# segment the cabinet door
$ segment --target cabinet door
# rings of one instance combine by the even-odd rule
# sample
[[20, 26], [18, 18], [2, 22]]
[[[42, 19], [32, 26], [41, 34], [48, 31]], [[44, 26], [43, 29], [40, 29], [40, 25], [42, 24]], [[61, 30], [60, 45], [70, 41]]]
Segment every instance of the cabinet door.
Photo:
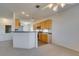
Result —
[[42, 22], [41, 22], [34, 25], [34, 28], [37, 29], [36, 27], [39, 27], [40, 25], [41, 29], [50, 29], [52, 26], [52, 20], [47, 20]]
[[20, 25], [20, 20], [19, 19], [15, 19], [15, 28], [18, 29], [19, 28], [21, 24]]
[[33, 29], [35, 30], [39, 28], [38, 27], [42, 28], [41, 27], [40, 23], [37, 23], [33, 25]]
[[46, 43], [48, 43], [48, 35], [43, 33], [42, 36], [42, 41]]
[[44, 33], [39, 33], [39, 39], [41, 42], [48, 43], [48, 35]]
[[45, 27], [46, 29], [50, 29], [52, 25], [52, 21], [51, 20], [47, 20], [46, 22], [45, 20]]
[[52, 26], [52, 20], [49, 20], [47, 24], [48, 25], [48, 29], [50, 29]]
[[44, 23], [42, 22], [40, 23], [41, 29], [44, 29]]

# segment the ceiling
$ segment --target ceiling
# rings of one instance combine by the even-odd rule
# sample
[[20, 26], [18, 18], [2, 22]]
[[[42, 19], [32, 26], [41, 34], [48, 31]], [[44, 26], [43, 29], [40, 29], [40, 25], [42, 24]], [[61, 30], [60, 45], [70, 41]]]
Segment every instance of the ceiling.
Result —
[[[55, 13], [57, 12], [55, 12], [51, 9], [47, 8], [43, 10], [42, 8], [48, 4], [49, 3], [0, 3], [0, 17], [13, 18], [13, 12], [15, 12], [17, 18], [18, 18], [28, 21], [32, 21], [29, 19], [35, 19], [36, 22], [37, 19], [41, 19], [46, 18], [51, 16]], [[73, 5], [74, 4], [68, 4], [63, 8], [59, 8], [58, 12], [62, 11]], [[21, 14], [22, 10], [23, 12], [24, 10], [25, 14], [29, 14], [29, 17], [25, 17], [27, 16]], [[34, 6], [39, 5], [40, 5], [40, 8], [37, 8]]]

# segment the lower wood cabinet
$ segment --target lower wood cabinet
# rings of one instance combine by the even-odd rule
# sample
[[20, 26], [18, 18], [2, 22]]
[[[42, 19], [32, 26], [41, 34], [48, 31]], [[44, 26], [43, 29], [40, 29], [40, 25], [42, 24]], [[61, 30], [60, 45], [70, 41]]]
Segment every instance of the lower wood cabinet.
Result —
[[48, 34], [44, 33], [39, 33], [39, 37], [38, 38], [41, 42], [48, 43]]

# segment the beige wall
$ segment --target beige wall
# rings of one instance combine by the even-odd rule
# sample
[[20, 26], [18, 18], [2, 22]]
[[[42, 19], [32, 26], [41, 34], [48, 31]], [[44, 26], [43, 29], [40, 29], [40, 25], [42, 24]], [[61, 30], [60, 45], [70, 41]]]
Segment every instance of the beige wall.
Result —
[[6, 18], [0, 18], [0, 41], [12, 40], [11, 39], [11, 33], [5, 33], [5, 25], [12, 25], [12, 19]]
[[79, 4], [77, 5], [76, 5], [72, 7], [71, 7], [68, 9], [62, 12], [57, 14], [52, 17], [54, 24], [53, 25], [52, 34], [53, 34], [52, 38], [55, 38], [51, 41], [53, 41], [53, 43], [66, 47], [74, 50], [79, 51], [79, 45], [78, 47], [79, 43]]

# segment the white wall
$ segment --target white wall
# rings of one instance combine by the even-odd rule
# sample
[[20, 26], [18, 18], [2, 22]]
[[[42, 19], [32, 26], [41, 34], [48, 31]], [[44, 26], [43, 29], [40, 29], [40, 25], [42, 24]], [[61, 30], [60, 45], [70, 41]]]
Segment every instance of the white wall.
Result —
[[79, 5], [75, 5], [77, 6], [73, 6], [73, 7], [62, 12], [53, 16], [52, 19], [53, 19], [53, 23], [54, 23], [52, 28], [53, 38], [52, 36], [53, 40], [52, 41], [57, 44], [68, 48], [73, 49], [77, 51], [79, 51]]
[[11, 33], [5, 33], [5, 25], [12, 25], [12, 20], [10, 19], [4, 18], [0, 18], [0, 41], [1, 41], [11, 40]]
[[33, 29], [33, 27], [32, 22], [28, 22], [20, 21], [22, 22], [23, 30], [24, 31], [32, 31]]

